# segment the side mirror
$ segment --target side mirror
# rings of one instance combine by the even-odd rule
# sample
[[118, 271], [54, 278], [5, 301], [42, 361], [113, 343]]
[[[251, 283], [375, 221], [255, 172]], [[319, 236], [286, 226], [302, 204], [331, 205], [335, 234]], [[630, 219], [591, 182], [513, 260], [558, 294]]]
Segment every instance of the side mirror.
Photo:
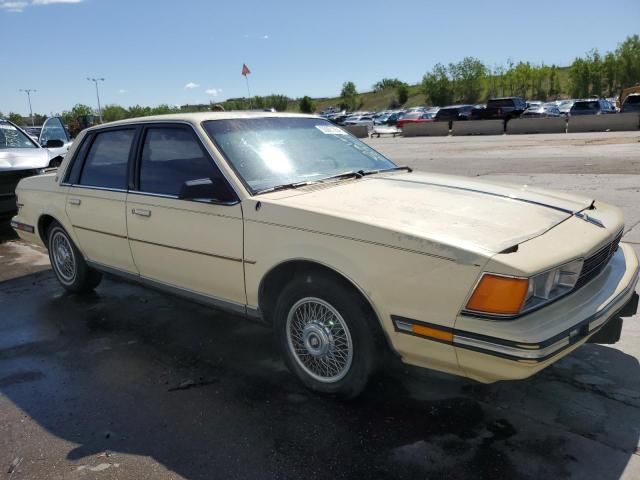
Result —
[[206, 201], [217, 200], [217, 191], [214, 180], [210, 178], [199, 179], [191, 180], [184, 182], [180, 190], [178, 198], [184, 200]]
[[62, 140], [58, 139], [51, 139], [46, 142], [45, 147], [46, 148], [59, 148], [64, 146], [64, 142]]

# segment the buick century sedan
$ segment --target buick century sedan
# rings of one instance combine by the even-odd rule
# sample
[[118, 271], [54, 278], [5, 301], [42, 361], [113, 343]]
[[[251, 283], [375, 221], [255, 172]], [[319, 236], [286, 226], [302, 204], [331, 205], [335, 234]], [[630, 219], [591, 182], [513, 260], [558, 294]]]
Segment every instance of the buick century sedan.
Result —
[[293, 114], [218, 112], [141, 118], [106, 124], [83, 131], [56, 173], [21, 180], [17, 190], [19, 211], [11, 224], [24, 240], [47, 246], [56, 278], [69, 292], [84, 293], [97, 287], [104, 271], [238, 314], [229, 318], [260, 319], [271, 326], [287, 366], [310, 390], [349, 398], [361, 392], [373, 371], [393, 353], [406, 363], [487, 382], [527, 378], [589, 341], [611, 344], [620, 338], [622, 319], [637, 312], [638, 259], [631, 247], [621, 241], [624, 220], [618, 208], [590, 198], [466, 178], [422, 173], [396, 164], [335, 125], [319, 117]]

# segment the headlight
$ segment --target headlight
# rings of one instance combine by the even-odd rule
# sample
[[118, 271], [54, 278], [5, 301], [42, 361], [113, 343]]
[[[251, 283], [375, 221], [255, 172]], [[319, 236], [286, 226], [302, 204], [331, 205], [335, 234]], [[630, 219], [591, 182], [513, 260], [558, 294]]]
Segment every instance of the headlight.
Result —
[[557, 299], [573, 290], [579, 277], [583, 264], [583, 259], [578, 259], [529, 278], [508, 276], [489, 273], [484, 273], [475, 288], [466, 306], [465, 311], [491, 316], [512, 317], [532, 310]]

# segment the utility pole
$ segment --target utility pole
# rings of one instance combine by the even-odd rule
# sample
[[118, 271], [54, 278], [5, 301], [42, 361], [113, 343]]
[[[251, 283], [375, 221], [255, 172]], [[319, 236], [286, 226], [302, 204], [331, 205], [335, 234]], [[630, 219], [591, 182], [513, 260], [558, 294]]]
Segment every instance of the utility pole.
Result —
[[19, 91], [23, 92], [27, 94], [29, 107], [30, 115], [32, 124], [32, 128], [34, 125], [34, 119], [30, 97], [30, 95], [32, 92], [34, 93], [38, 91], [35, 89], [20, 89]]
[[103, 121], [102, 117], [102, 113], [99, 94], [98, 83], [100, 81], [104, 82], [105, 78], [93, 78], [87, 77], [87, 80], [90, 81], [94, 82], [96, 90], [96, 92], [98, 108], [100, 123], [104, 122]]

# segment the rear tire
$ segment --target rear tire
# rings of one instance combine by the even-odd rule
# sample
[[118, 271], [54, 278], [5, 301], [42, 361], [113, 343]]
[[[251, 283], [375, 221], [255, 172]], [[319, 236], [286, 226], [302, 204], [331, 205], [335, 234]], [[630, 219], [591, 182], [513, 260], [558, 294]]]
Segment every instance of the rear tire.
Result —
[[96, 289], [102, 278], [102, 274], [88, 266], [81, 253], [77, 248], [63, 227], [58, 222], [53, 221], [47, 231], [47, 243], [50, 261], [54, 272], [61, 285], [68, 291], [74, 293], [86, 293]]
[[350, 286], [321, 273], [308, 273], [297, 277], [282, 290], [274, 311], [274, 323], [276, 339], [287, 366], [307, 388], [319, 393], [344, 398], [354, 398], [364, 389], [375, 366], [376, 346], [374, 329], [379, 327], [374, 322], [371, 311], [360, 294]]

